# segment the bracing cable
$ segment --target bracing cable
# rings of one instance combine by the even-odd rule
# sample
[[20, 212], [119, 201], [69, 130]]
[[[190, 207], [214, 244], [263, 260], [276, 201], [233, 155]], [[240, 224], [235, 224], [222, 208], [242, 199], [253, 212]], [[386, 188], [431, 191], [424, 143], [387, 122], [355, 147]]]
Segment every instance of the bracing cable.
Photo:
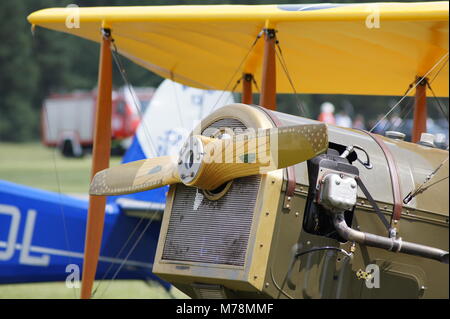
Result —
[[441, 102], [435, 93], [429, 82], [427, 80], [427, 85], [430, 90], [431, 91], [436, 102], [437, 102], [438, 108], [441, 112], [444, 117], [447, 121], [448, 124], [449, 122], [449, 117], [447, 113], [445, 112], [444, 107], [441, 103]]
[[[421, 77], [416, 81], [414, 85], [410, 86], [409, 88], [399, 101], [374, 125], [369, 132], [372, 132], [381, 122], [385, 120], [388, 115], [408, 96], [410, 92], [418, 86], [422, 81], [426, 79], [429, 74], [445, 59], [448, 58], [449, 54], [448, 52], [440, 58], [426, 73], [426, 74]], [[434, 80], [443, 68], [441, 67], [436, 74], [433, 79]]]
[[122, 261], [118, 268], [115, 272], [113, 276], [106, 287], [105, 288], [103, 293], [101, 297], [103, 297], [106, 292], [108, 289], [112, 281], [114, 281], [117, 277], [119, 273], [128, 260], [131, 255], [134, 251], [138, 244], [141, 240], [148, 229], [151, 225], [153, 221], [155, 216], [158, 212], [156, 210], [148, 221], [144, 228], [125, 257]]
[[112, 37], [111, 42], [113, 46], [112, 55], [116, 65], [123, 80], [129, 92], [132, 97], [134, 105], [139, 115], [143, 128], [144, 134], [152, 149], [153, 156], [157, 156], [157, 149], [146, 124], [144, 120], [143, 114], [140, 105], [137, 101], [137, 99], [133, 90], [127, 74], [119, 55], [117, 47], [113, 38]]
[[297, 102], [297, 107], [300, 113], [305, 117], [309, 117], [309, 114], [307, 114], [306, 109], [303, 104], [295, 87], [286, 62], [279, 43], [278, 38], [276, 41], [276, 45], [278, 49], [278, 53], [277, 51], [275, 51], [276, 55], [289, 82], [292, 89]]
[[448, 176], [436, 182], [431, 184], [426, 187], [424, 187], [425, 184], [433, 178], [436, 174], [445, 164], [449, 159], [449, 157], [447, 157], [447, 158], [443, 160], [435, 170], [428, 175], [426, 177], [424, 181], [417, 187], [412, 191], [407, 194], [403, 201], [404, 204], [408, 204], [414, 197], [430, 188], [432, 186], [448, 178]]
[[[62, 198], [61, 183], [60, 176], [58, 170], [56, 157], [56, 153], [58, 150], [57, 146], [52, 152], [52, 157], [55, 174], [55, 180], [57, 185], [58, 191], [59, 204], [59, 208], [62, 218], [64, 234], [64, 238], [65, 244], [67, 251], [71, 251], [71, 249], [68, 232], [64, 207], [62, 203]], [[50, 130], [49, 117], [47, 109], [43, 108], [47, 130]], [[36, 26], [32, 25], [31, 30], [32, 36], [32, 40], [35, 41], [35, 27]], [[75, 286], [73, 290], [74, 295], [74, 299], [77, 299], [77, 294]], [[69, 263], [72, 264], [72, 258], [69, 254]]]
[[252, 44], [247, 51], [245, 55], [237, 67], [227, 83], [222, 92], [213, 106], [210, 111], [210, 114], [214, 111], [217, 105], [222, 98], [225, 92], [231, 84], [233, 80], [241, 69], [244, 63], [245, 62], [252, 51], [256, 44], [263, 34], [262, 30], [256, 37]]

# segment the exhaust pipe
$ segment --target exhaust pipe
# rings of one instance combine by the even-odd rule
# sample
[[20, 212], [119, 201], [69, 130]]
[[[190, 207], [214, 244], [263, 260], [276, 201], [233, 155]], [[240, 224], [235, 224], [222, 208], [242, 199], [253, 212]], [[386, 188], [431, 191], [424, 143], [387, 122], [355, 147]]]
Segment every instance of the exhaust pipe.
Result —
[[354, 241], [358, 243], [373, 247], [380, 248], [395, 252], [399, 252], [411, 255], [419, 256], [436, 260], [448, 264], [449, 254], [448, 252], [437, 248], [427, 246], [404, 241], [402, 241], [400, 237], [399, 239], [380, 236], [374, 234], [358, 231], [351, 228], [346, 224], [343, 214], [335, 214], [333, 218], [334, 225], [340, 236], [349, 241]]

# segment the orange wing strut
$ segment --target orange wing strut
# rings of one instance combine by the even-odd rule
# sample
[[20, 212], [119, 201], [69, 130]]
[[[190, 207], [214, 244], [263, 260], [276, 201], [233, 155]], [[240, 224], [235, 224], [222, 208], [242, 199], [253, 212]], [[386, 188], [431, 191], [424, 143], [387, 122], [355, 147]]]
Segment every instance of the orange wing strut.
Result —
[[276, 53], [275, 48], [276, 40], [275, 29], [265, 29], [264, 55], [263, 58], [262, 81], [260, 100], [260, 105], [268, 109], [272, 110], [276, 110]]
[[[91, 179], [99, 171], [109, 167], [109, 162], [111, 143], [111, 124], [112, 102], [112, 56], [110, 47], [111, 43], [111, 35], [109, 29], [103, 29], [103, 38], [101, 44], [101, 48], [99, 65], [98, 92], [93, 145], [91, 175]], [[106, 200], [106, 196], [89, 196], [89, 203], [84, 255], [82, 279], [81, 298], [86, 299], [90, 298], [95, 276], [100, 252], [104, 222]]]
[[253, 104], [252, 85], [253, 75], [248, 73], [244, 73], [242, 79], [242, 103], [250, 105]]
[[[426, 96], [427, 80], [425, 77], [416, 87], [415, 98], [414, 117], [413, 121], [412, 138], [412, 143], [417, 143], [421, 137], [421, 133], [427, 132], [427, 127], [426, 123], [427, 119], [427, 109]], [[419, 81], [422, 77], [418, 78]]]

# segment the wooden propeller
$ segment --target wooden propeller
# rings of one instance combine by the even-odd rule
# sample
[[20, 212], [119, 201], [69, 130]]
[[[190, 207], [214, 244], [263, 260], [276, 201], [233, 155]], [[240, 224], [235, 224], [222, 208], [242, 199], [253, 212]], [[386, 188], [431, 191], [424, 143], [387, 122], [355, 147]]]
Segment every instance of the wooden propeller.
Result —
[[327, 128], [325, 124], [311, 124], [265, 129], [254, 132], [225, 137], [221, 139], [195, 135], [189, 138], [182, 148], [178, 157], [168, 156], [147, 159], [124, 164], [98, 172], [93, 178], [90, 189], [90, 195], [115, 195], [126, 194], [148, 190], [171, 184], [180, 183], [208, 190], [213, 190], [229, 180], [241, 177], [265, 173], [269, 171], [288, 167], [312, 158], [326, 151], [328, 147], [328, 139]]

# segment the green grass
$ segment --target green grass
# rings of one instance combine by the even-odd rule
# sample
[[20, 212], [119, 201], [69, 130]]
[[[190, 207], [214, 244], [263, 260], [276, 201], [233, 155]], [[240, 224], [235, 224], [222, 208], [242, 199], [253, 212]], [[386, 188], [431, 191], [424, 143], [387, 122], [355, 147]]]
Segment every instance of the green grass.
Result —
[[[80, 159], [63, 158], [55, 149], [48, 148], [38, 143], [13, 144], [9, 143], [0, 143], [0, 179], [51, 191], [75, 194], [86, 195], [88, 190], [91, 160], [90, 156]], [[188, 298], [175, 288], [169, 293], [155, 281], [146, 282], [135, 280], [116, 280], [114, 281], [96, 281], [94, 288], [100, 283], [98, 292], [93, 298], [131, 298], [135, 299], [142, 298], [158, 299], [165, 298]], [[0, 298], [29, 299], [33, 298], [46, 299], [78, 298], [80, 289], [70, 289], [65, 286], [65, 282], [53, 282], [51, 283], [36, 283], [0, 285]], [[120, 157], [111, 157], [110, 166], [120, 164]]]
[[[94, 299], [148, 299], [189, 298], [184, 294], [173, 287], [169, 293], [158, 283], [154, 281], [147, 282], [135, 280], [117, 280], [113, 281], [96, 281], [94, 287], [100, 286], [93, 298]], [[72, 299], [79, 298], [80, 289], [76, 288], [67, 288], [64, 282], [51, 282], [49, 283], [30, 283], [22, 284], [0, 285], [0, 299]]]
[[[91, 156], [88, 155], [81, 159], [62, 157], [58, 151], [52, 148], [48, 148], [38, 143], [13, 144], [9, 143], [0, 143], [0, 178], [9, 181], [42, 189], [64, 193], [78, 193], [87, 194], [89, 183]], [[112, 157], [109, 165], [117, 165], [120, 161], [120, 157]]]

